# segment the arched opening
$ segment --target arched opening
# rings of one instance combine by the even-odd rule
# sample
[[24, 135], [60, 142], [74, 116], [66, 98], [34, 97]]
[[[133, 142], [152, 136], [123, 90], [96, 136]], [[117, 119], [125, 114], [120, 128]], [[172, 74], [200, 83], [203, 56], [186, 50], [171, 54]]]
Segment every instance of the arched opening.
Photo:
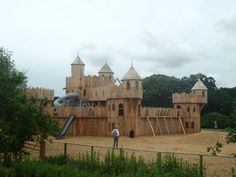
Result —
[[188, 122], [185, 122], [185, 128], [186, 128], [190, 127], [188, 126]]
[[55, 107], [53, 110], [53, 116], [57, 116], [58, 115], [57, 110]]
[[192, 129], [196, 126], [194, 126], [194, 122], [191, 122], [191, 127]]
[[126, 83], [126, 88], [129, 89], [130, 89], [130, 82], [128, 80]]
[[124, 108], [123, 104], [120, 103], [119, 106], [119, 114], [118, 112], [119, 116], [124, 116]]
[[134, 138], [135, 137], [134, 130], [131, 130], [129, 134], [130, 139], [131, 138]]
[[179, 105], [177, 105], [177, 109], [181, 109], [181, 106]]
[[187, 107], [187, 112], [190, 112], [190, 107]]
[[205, 97], [205, 93], [206, 92], [202, 91], [202, 96]]
[[86, 96], [86, 89], [84, 89], [83, 92], [83, 96]]

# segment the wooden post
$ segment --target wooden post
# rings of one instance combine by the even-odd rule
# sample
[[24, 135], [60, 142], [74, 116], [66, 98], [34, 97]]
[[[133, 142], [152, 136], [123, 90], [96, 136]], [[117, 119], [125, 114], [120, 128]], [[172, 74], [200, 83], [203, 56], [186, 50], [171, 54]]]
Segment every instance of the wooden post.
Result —
[[180, 117], [181, 116], [178, 117], [181, 125], [182, 130], [185, 136], [186, 132], [185, 134], [185, 129], [184, 129], [182, 121]]
[[156, 119], [158, 123], [159, 131], [160, 129], [160, 133], [162, 136], [162, 131], [160, 123], [158, 117], [156, 115]]
[[168, 127], [167, 122], [165, 117], [163, 117], [164, 119], [165, 124], [167, 129], [168, 135], [170, 134], [169, 128]]
[[94, 146], [91, 146], [91, 158], [93, 161], [94, 151]]
[[153, 134], [154, 137], [155, 135], [155, 133], [150, 121], [148, 115], [147, 118], [148, 122]]
[[158, 152], [157, 155], [157, 165], [160, 171], [161, 171], [162, 163], [162, 161], [161, 152]]
[[40, 158], [41, 160], [45, 159], [45, 142], [46, 141], [42, 140], [40, 142]]
[[203, 177], [203, 155], [200, 155], [199, 158], [199, 172], [200, 174], [199, 173], [200, 177]]
[[67, 156], [67, 143], [64, 143], [64, 156]]

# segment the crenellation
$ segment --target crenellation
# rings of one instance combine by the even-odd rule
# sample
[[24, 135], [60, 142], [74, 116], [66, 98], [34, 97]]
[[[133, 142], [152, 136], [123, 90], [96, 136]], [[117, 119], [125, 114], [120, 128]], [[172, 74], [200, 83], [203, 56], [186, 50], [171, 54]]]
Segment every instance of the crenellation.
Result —
[[172, 94], [172, 97], [173, 103], [201, 103], [206, 104], [207, 102], [207, 98], [205, 95], [204, 97], [191, 92], [192, 93], [176, 93]]
[[43, 88], [37, 87], [28, 87], [30, 88], [26, 88], [25, 91], [28, 96], [32, 96], [36, 98], [38, 100], [40, 100], [46, 98], [50, 101], [53, 101], [54, 99], [54, 90], [50, 89]]

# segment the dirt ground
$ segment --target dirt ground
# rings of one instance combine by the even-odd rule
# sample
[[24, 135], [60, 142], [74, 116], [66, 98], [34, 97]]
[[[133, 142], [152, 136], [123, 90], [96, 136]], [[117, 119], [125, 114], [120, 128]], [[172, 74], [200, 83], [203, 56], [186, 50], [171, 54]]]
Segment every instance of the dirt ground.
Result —
[[[215, 145], [216, 141], [219, 140], [223, 144], [222, 153], [220, 154], [229, 154], [236, 153], [236, 144], [226, 144], [225, 138], [227, 133], [226, 132], [212, 131], [208, 131], [204, 130], [201, 132], [196, 134], [180, 135], [176, 135], [154, 136], [156, 137], [150, 136], [143, 136], [132, 138], [125, 136], [121, 136], [119, 139], [119, 146], [125, 148], [132, 148], [162, 151], [180, 152], [201, 153], [207, 153], [207, 147]], [[63, 139], [55, 140], [53, 141], [60, 142], [74, 143], [81, 144], [96, 145], [100, 145], [113, 146], [113, 137], [107, 137], [85, 136], [79, 136], [77, 137], [66, 137]]]

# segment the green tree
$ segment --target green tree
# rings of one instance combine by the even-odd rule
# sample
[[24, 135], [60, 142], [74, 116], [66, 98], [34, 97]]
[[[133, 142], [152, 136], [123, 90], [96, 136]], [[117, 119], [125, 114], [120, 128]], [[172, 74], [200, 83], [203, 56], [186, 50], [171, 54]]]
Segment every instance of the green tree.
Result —
[[217, 123], [217, 128], [222, 129], [229, 127], [230, 127], [231, 123], [231, 121], [230, 117], [220, 113], [216, 112], [212, 112], [212, 113], [207, 114], [203, 116], [202, 117], [202, 128], [215, 128], [215, 120]]
[[157, 106], [164, 107], [171, 106], [172, 104], [172, 93], [177, 92], [181, 90], [181, 85], [180, 80], [174, 77], [170, 77], [165, 75], [156, 75], [154, 74], [153, 76], [147, 77], [143, 80], [144, 96], [142, 101], [142, 105], [147, 106]]
[[44, 111], [44, 108], [47, 104], [47, 100], [42, 100], [41, 103], [36, 103], [35, 99], [27, 97], [24, 91], [27, 82], [26, 77], [24, 73], [19, 71], [15, 68], [14, 61], [11, 60], [12, 53], [8, 51], [3, 48], [0, 48], [0, 145], [0, 154], [4, 154], [4, 160], [5, 162], [17, 159], [19, 157], [21, 157], [23, 145], [26, 140], [31, 140], [32, 137], [38, 137], [38, 141], [48, 137], [48, 135], [58, 133], [58, 123], [52, 120], [50, 116]]
[[213, 90], [209, 90], [208, 93], [208, 104], [204, 107], [203, 111], [203, 115], [212, 112], [218, 112], [225, 115], [229, 116], [231, 115], [233, 111], [235, 106], [234, 103], [236, 100], [236, 93], [232, 92], [233, 88], [232, 89], [228, 88], [218, 88], [220, 89]]
[[199, 79], [201, 80], [208, 89], [209, 90], [213, 90], [217, 89], [215, 82], [216, 82], [214, 78], [210, 76], [210, 77], [207, 76], [201, 73], [197, 73], [199, 74], [191, 74], [189, 77], [185, 77], [181, 78], [182, 86], [183, 90], [181, 91], [185, 91], [187, 92], [191, 90], [191, 89], [197, 81]]

